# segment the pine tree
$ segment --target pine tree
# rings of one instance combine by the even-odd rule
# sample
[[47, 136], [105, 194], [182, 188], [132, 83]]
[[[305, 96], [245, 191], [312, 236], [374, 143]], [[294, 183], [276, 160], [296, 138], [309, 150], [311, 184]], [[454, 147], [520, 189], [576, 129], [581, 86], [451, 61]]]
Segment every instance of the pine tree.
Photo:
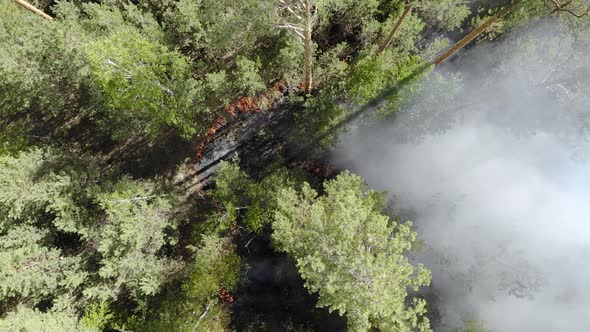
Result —
[[278, 248], [293, 257], [309, 291], [319, 293], [318, 306], [338, 311], [342, 315], [346, 315], [350, 329], [356, 331], [368, 331], [371, 326], [392, 331], [429, 330], [428, 318], [423, 317], [425, 310], [425, 302], [415, 297], [407, 307], [408, 287], [417, 291], [420, 286], [429, 285], [430, 272], [421, 266], [413, 267], [404, 255], [411, 247], [416, 238], [410, 223], [399, 223], [380, 213], [384, 206], [382, 196], [378, 193], [366, 190], [366, 186], [360, 178], [345, 172], [334, 179], [324, 184], [325, 195], [318, 197], [317, 192], [305, 184], [300, 193], [290, 188], [281, 191], [278, 198], [279, 205], [273, 224], [273, 238]]

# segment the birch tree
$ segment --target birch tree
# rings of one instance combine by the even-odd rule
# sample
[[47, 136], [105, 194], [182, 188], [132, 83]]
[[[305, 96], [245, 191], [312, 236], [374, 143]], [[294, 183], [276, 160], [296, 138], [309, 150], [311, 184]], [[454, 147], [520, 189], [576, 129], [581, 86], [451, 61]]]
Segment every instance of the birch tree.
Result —
[[317, 6], [326, 1], [324, 0], [279, 0], [278, 9], [279, 22], [278, 27], [287, 30], [304, 45], [304, 80], [303, 87], [306, 94], [311, 92], [313, 81], [313, 45], [312, 34], [314, 25], [317, 20]]

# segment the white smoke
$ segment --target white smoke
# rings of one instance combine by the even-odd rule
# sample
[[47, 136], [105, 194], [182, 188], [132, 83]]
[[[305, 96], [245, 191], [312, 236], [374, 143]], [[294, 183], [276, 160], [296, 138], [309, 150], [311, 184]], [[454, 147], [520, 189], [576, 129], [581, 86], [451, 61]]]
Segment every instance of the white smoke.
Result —
[[502, 41], [478, 46], [462, 55], [454, 64], [438, 68], [425, 84], [422, 93], [390, 123], [358, 127], [345, 134], [333, 154], [335, 165], [350, 169], [365, 178], [373, 188], [389, 191], [395, 210], [402, 216], [411, 217], [425, 247], [416, 258], [433, 271], [432, 292], [436, 294], [442, 322], [438, 328], [453, 326], [472, 313], [496, 331], [586, 331], [590, 328], [590, 166], [587, 161], [590, 133], [590, 77], [586, 68], [590, 68], [588, 41], [556, 23], [544, 22], [535, 27], [516, 33]]

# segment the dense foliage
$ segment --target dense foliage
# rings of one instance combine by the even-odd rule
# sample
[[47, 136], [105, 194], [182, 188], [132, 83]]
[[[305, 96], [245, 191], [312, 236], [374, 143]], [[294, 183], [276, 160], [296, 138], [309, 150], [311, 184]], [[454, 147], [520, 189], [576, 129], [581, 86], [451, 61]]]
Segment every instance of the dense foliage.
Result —
[[170, 201], [159, 193], [154, 183], [121, 179], [116, 182], [102, 181], [96, 168], [89, 164], [85, 171], [64, 165], [83, 161], [62, 159], [52, 152], [34, 148], [15, 157], [7, 156], [1, 158], [0, 182], [3, 188], [0, 200], [2, 215], [2, 300], [35, 303], [50, 298], [69, 306], [83, 308], [88, 301], [111, 301], [123, 296], [139, 301], [146, 296], [155, 294], [168, 276], [178, 269], [178, 262], [160, 254], [161, 249], [172, 241], [167, 233], [176, 228], [176, 222], [172, 215]]
[[[509, 5], [514, 7], [507, 16], [480, 35], [479, 40], [499, 38], [510, 29], [549, 16], [578, 33], [587, 33], [587, 1], [522, 0], [474, 9], [461, 0], [337, 0], [178, 0], [30, 1], [55, 19], [47, 21], [9, 0], [0, 0], [0, 295], [0, 330], [31, 331], [220, 331], [245, 329], [232, 315], [234, 295], [249, 279], [250, 241], [257, 238], [273, 254], [288, 260], [303, 281], [314, 304], [344, 317], [349, 330], [422, 331], [431, 329], [431, 305], [419, 293], [430, 283], [430, 271], [406, 258], [418, 241], [410, 222], [401, 223], [384, 213], [384, 196], [369, 189], [361, 179], [345, 171], [339, 175], [310, 167], [312, 152], [296, 161], [283, 150], [260, 151], [260, 160], [273, 160], [263, 165], [247, 160], [217, 163], [213, 182], [193, 170], [194, 142], [206, 142], [228, 118], [252, 111], [288, 109], [289, 134], [290, 142], [315, 148], [329, 146], [347, 121], [363, 113], [385, 119], [405, 105], [417, 90], [447, 91], [448, 102], [461, 79], [440, 82], [436, 87], [424, 86], [420, 78], [432, 71], [432, 60], [450, 45], [449, 38], [470, 30]], [[254, 146], [268, 134], [263, 127], [250, 143]], [[467, 330], [484, 329], [477, 321], [468, 321]], [[268, 91], [282, 95], [269, 102]]]
[[273, 224], [273, 237], [279, 248], [295, 258], [299, 270], [306, 282], [306, 286], [310, 291], [319, 293], [319, 306], [325, 306], [347, 316], [349, 329], [353, 331], [367, 331], [373, 326], [383, 330], [429, 330], [428, 320], [421, 317], [425, 312], [425, 301], [415, 298], [410, 307], [406, 308], [409, 287], [417, 292], [419, 286], [429, 285], [430, 277], [429, 271], [420, 266], [416, 270], [403, 254], [410, 249], [417, 236], [411, 229], [411, 223], [400, 224], [381, 214], [384, 199], [377, 192], [367, 191], [361, 179], [348, 173], [344, 173], [324, 184], [325, 196], [317, 197], [317, 192], [306, 183], [299, 194], [292, 188], [281, 190], [278, 198], [279, 204]]

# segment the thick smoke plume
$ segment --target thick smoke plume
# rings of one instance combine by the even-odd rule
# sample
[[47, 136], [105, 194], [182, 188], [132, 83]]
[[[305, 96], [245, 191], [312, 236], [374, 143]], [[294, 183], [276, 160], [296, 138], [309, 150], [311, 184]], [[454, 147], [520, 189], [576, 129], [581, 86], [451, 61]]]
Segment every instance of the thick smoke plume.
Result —
[[588, 154], [590, 137], [590, 55], [587, 39], [554, 22], [542, 22], [533, 28], [517, 32], [501, 41], [477, 46], [463, 54], [453, 63], [437, 69], [425, 83], [421, 93], [391, 121], [349, 128], [334, 152], [334, 162], [365, 177], [373, 188], [388, 191], [397, 215], [413, 220], [424, 246], [415, 258], [433, 271], [430, 297], [438, 307], [441, 321], [435, 330], [456, 326], [466, 317], [474, 315], [496, 331], [587, 331], [590, 327], [590, 169]]

